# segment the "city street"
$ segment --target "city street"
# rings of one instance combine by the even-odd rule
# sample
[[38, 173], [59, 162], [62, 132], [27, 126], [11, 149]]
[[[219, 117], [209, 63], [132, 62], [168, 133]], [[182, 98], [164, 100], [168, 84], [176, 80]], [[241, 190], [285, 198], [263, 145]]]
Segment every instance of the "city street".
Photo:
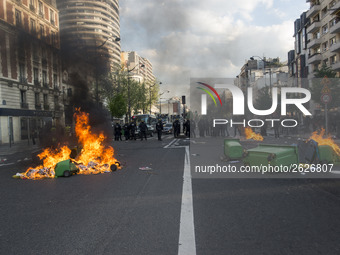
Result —
[[[340, 254], [339, 236], [340, 218], [340, 181], [336, 179], [226, 179], [189, 178], [192, 182], [192, 191], [188, 194], [186, 172], [189, 161], [189, 139], [174, 139], [171, 135], [163, 137], [163, 141], [159, 141], [154, 137], [144, 141], [121, 141], [112, 143], [117, 157], [124, 167], [117, 172], [88, 176], [80, 175], [67, 178], [46, 179], [38, 181], [13, 179], [12, 175], [23, 171], [32, 164], [29, 151], [6, 155], [7, 161], [0, 164], [1, 205], [0, 209], [2, 217], [0, 226], [1, 246], [1, 254], [202, 254]], [[220, 145], [214, 149], [216, 160], [223, 154], [223, 138], [214, 138]], [[193, 225], [190, 224], [190, 213], [193, 213]]]

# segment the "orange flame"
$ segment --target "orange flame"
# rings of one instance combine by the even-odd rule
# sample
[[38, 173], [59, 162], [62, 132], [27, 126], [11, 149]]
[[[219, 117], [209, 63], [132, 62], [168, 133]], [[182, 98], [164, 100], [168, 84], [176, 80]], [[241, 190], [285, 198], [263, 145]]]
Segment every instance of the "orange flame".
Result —
[[340, 156], [340, 149], [339, 147], [330, 136], [329, 136], [325, 138], [324, 139], [325, 129], [321, 129], [319, 135], [317, 131], [313, 132], [310, 138], [308, 139], [310, 140], [312, 139], [318, 143], [318, 145], [326, 145], [331, 146], [336, 154]]
[[[111, 171], [109, 166], [116, 164], [120, 169], [118, 161], [114, 157], [114, 149], [110, 146], [107, 147], [102, 144], [106, 137], [102, 133], [98, 135], [91, 132], [91, 128], [89, 124], [89, 118], [87, 114], [77, 109], [74, 115], [76, 121], [76, 125], [75, 129], [78, 141], [82, 146], [82, 150], [74, 161], [79, 169], [79, 174], [97, 174]], [[25, 173], [20, 174], [20, 178], [34, 179], [51, 178], [55, 177], [54, 169], [57, 163], [70, 158], [71, 150], [66, 146], [64, 146], [59, 149], [54, 150], [50, 148], [46, 148], [43, 152], [38, 155], [39, 159], [43, 159], [43, 164], [34, 168], [30, 167]]]
[[246, 127], [245, 130], [246, 139], [252, 139], [258, 141], [263, 141], [264, 138], [259, 134], [256, 134], [255, 131], [254, 133], [250, 127]]

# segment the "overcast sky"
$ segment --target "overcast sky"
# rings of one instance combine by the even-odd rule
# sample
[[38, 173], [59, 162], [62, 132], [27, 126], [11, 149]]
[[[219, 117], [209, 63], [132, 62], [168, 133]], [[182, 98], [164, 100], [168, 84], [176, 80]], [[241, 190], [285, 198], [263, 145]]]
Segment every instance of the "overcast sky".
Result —
[[122, 51], [135, 51], [141, 56], [150, 60], [153, 65], [153, 71], [158, 80], [162, 82], [161, 91], [170, 90], [169, 96], [180, 96], [186, 93], [191, 77], [216, 77], [227, 78], [234, 77], [239, 73], [242, 66], [249, 57], [256, 55], [263, 57], [279, 57], [283, 61], [287, 60], [287, 52], [294, 48], [293, 32], [295, 19], [299, 18], [301, 13], [309, 9], [306, 0], [174, 0], [120, 0], [121, 42]]

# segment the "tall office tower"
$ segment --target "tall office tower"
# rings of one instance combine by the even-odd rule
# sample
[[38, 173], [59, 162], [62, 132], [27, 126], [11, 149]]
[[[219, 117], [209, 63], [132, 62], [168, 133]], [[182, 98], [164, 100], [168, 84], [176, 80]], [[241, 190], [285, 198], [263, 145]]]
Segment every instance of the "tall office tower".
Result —
[[89, 0], [85, 1], [75, 0], [57, 0], [57, 5], [60, 12], [60, 35], [62, 48], [65, 47], [80, 51], [85, 50], [87, 57], [92, 56], [92, 60], [96, 63], [98, 59], [93, 59], [93, 57], [97, 58], [105, 59], [111, 68], [120, 64], [120, 53], [121, 51], [119, 39], [120, 35], [119, 7], [118, 0]]

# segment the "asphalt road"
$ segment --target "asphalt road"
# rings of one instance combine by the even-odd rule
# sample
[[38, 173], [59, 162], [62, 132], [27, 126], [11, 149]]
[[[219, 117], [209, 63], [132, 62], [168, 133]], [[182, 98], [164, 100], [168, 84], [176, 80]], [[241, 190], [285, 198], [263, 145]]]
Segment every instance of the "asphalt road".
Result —
[[[180, 232], [185, 222], [180, 221], [185, 202], [182, 205], [183, 174], [186, 158], [185, 150], [186, 140], [173, 140], [170, 136], [160, 142], [153, 138], [146, 141], [115, 142], [114, 146], [117, 157], [123, 164], [123, 169], [117, 172], [91, 176], [79, 176], [36, 181], [12, 179], [11, 175], [24, 170], [31, 162], [28, 155], [21, 154], [9, 156], [6, 166], [0, 166], [0, 183], [1, 191], [0, 254], [178, 254], [182, 241], [186, 242], [185, 236], [180, 240]], [[195, 246], [185, 254], [309, 254], [340, 254], [340, 181], [336, 179], [220, 179], [193, 178], [192, 183], [192, 190], [194, 225], [186, 231], [193, 231], [195, 239]], [[152, 169], [145, 172], [138, 167], [148, 167]]]

